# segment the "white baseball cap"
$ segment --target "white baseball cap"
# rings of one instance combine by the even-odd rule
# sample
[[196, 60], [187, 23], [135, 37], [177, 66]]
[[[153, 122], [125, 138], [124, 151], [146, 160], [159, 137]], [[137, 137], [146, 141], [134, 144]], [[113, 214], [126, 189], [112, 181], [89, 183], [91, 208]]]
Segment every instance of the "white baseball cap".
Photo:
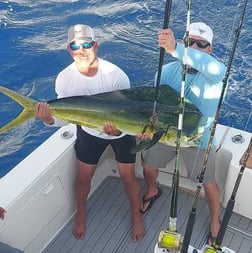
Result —
[[68, 43], [70, 43], [75, 40], [78, 39], [84, 40], [88, 41], [95, 40], [95, 36], [92, 28], [89, 26], [88, 25], [76, 24], [69, 29], [68, 34]]
[[189, 36], [192, 35], [196, 36], [200, 36], [201, 37], [207, 41], [211, 44], [212, 44], [213, 36], [213, 32], [210, 26], [209, 26], [202, 22], [194, 22], [189, 25]]

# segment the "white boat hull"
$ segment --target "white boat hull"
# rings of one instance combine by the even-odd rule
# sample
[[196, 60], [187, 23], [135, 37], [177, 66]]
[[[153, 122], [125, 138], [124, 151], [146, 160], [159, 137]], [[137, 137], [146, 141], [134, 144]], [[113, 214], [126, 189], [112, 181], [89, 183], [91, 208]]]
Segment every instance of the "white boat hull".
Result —
[[[71, 219], [74, 214], [74, 208], [73, 185], [77, 172], [78, 168], [74, 153], [75, 134], [70, 138], [62, 138], [63, 133], [75, 133], [75, 126], [69, 125], [60, 129], [5, 176], [1, 178], [0, 191], [1, 206], [5, 208], [7, 212], [5, 220], [0, 223], [0, 237], [2, 241], [18, 248], [25, 250], [26, 253], [38, 253], [42, 251], [66, 223]], [[251, 133], [246, 132], [220, 125], [218, 125], [216, 133], [217, 143], [221, 144], [225, 151], [220, 153], [218, 161], [217, 181], [221, 184], [222, 196], [222, 205], [225, 207], [231, 195], [236, 178], [240, 168], [239, 161], [243, 153], [247, 147], [251, 137]], [[252, 171], [248, 169], [244, 173], [240, 188], [237, 195], [234, 211], [242, 215], [252, 219], [252, 202], [248, 200], [248, 192], [252, 192]], [[117, 175], [116, 165], [110, 148], [103, 155], [93, 179], [91, 194], [107, 175]], [[170, 168], [162, 169], [161, 167], [159, 178], [160, 184], [171, 185], [171, 174], [166, 172]], [[181, 187], [187, 190], [194, 191], [196, 186], [187, 179], [182, 177], [180, 181]], [[245, 140], [244, 143], [238, 144], [233, 143], [231, 139], [236, 134], [241, 134]], [[137, 176], [142, 177], [142, 170], [140, 160], [140, 156], [138, 156], [136, 167]], [[172, 164], [167, 167], [174, 168]]]

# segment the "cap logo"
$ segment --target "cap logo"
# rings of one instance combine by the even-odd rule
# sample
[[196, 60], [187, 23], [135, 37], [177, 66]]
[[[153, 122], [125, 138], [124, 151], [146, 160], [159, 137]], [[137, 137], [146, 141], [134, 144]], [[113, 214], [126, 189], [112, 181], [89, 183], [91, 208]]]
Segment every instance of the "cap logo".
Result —
[[76, 27], [74, 32], [77, 36], [77, 34], [81, 34], [82, 32], [82, 31], [81, 27]]
[[80, 39], [89, 39], [94, 40], [94, 35], [93, 33], [92, 28], [86, 25], [77, 24], [77, 25], [71, 27], [68, 32], [68, 42], [72, 42], [73, 40]]
[[205, 32], [205, 30], [201, 29], [199, 29], [200, 34], [206, 33]]

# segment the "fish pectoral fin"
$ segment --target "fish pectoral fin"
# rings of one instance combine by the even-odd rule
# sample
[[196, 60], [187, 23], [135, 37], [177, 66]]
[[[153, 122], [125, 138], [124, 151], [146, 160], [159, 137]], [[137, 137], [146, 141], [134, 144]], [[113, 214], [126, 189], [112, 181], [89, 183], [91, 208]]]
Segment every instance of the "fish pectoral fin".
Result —
[[143, 140], [145, 141], [140, 141], [137, 145], [132, 148], [131, 148], [130, 152], [133, 154], [135, 154], [140, 151], [146, 150], [147, 146], [148, 147], [151, 140]]
[[153, 138], [152, 138], [150, 143], [151, 145], [149, 148], [155, 144], [160, 140], [163, 135], [165, 131], [162, 129], [160, 129], [154, 133]]
[[164, 131], [165, 130], [161, 129], [157, 131], [153, 134], [153, 135], [152, 139], [140, 141], [135, 147], [131, 148], [130, 152], [134, 154], [140, 151], [148, 150], [150, 148], [154, 145], [160, 140], [164, 133]]

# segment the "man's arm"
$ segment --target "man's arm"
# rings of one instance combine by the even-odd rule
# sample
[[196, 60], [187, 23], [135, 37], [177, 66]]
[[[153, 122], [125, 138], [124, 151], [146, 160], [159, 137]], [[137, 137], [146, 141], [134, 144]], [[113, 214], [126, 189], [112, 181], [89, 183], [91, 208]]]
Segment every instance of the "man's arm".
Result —
[[0, 207], [0, 217], [3, 221], [4, 218], [4, 214], [5, 216], [6, 210], [4, 208]]
[[[226, 71], [226, 66], [211, 55], [209, 54], [193, 48], [188, 48], [188, 52], [187, 63], [189, 65], [200, 72], [208, 79], [215, 83], [222, 81], [225, 75]], [[170, 54], [173, 57], [178, 59], [182, 61], [185, 54], [185, 47], [183, 43], [177, 42], [171, 29], [165, 29], [159, 32], [158, 38], [159, 46], [164, 48], [166, 52]]]
[[[208, 79], [215, 83], [222, 81], [225, 75], [226, 71], [226, 66], [221, 62], [211, 55], [204, 52], [202, 52], [193, 48], [188, 48], [188, 52], [187, 63], [189, 65], [200, 72]], [[176, 48], [176, 49], [171, 55], [176, 58], [182, 61], [185, 52], [185, 48], [183, 44], [178, 42]]]

